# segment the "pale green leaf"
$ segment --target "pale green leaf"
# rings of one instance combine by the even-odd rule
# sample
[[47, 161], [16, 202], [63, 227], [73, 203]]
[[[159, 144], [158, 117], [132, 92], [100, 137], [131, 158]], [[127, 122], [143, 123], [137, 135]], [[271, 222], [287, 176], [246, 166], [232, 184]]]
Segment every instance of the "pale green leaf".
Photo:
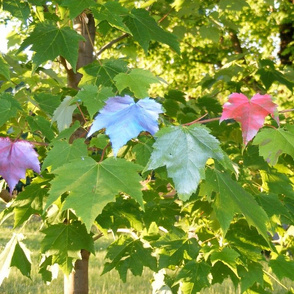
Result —
[[84, 85], [82, 88], [74, 98], [73, 102], [79, 102], [81, 101], [86, 107], [89, 113], [92, 118], [104, 105], [104, 101], [108, 99], [110, 97], [115, 96], [112, 90], [112, 88], [106, 87], [99, 88], [95, 85]]
[[168, 176], [172, 178], [176, 189], [181, 199], [187, 200], [193, 192], [195, 192], [201, 179], [205, 179], [205, 164], [209, 158], [214, 158], [221, 162], [224, 160], [224, 154], [216, 138], [209, 134], [209, 131], [206, 127], [198, 125], [192, 125], [188, 127], [175, 126], [164, 128], [155, 134], [157, 138], [155, 143], [153, 146], [154, 150], [148, 163], [145, 170], [155, 169], [162, 166], [166, 166], [168, 174]]
[[213, 204], [214, 209], [222, 230], [225, 235], [235, 214], [238, 213], [242, 213], [246, 218], [249, 225], [254, 226], [267, 242], [268, 240], [268, 236], [266, 224], [269, 222], [269, 218], [263, 209], [258, 204], [255, 200], [252, 195], [245, 191], [237, 182], [233, 181], [228, 174], [214, 170], [208, 169], [206, 175], [206, 180], [204, 185], [207, 190], [207, 195], [214, 191], [217, 192], [216, 198]]
[[74, 140], [73, 144], [70, 144], [66, 141], [56, 141], [53, 143], [53, 147], [47, 154], [42, 166], [42, 170], [44, 170], [48, 167], [51, 166], [52, 171], [57, 168], [63, 165], [64, 164], [69, 163], [71, 160], [79, 158], [80, 159], [87, 156], [87, 147], [83, 139], [76, 139], [78, 140]]
[[56, 57], [61, 56], [65, 58], [70, 64], [75, 72], [78, 58], [78, 48], [79, 42], [85, 39], [75, 31], [68, 27], [64, 27], [60, 28], [51, 24], [45, 23], [39, 23], [35, 28], [28, 38], [25, 39], [21, 45], [18, 52], [22, 51], [29, 46], [32, 45], [31, 50], [35, 52], [33, 57], [34, 67], [34, 71], [40, 65], [44, 62], [50, 60], [54, 60]]
[[141, 69], [134, 69], [129, 73], [120, 73], [114, 77], [114, 81], [116, 82], [116, 86], [121, 93], [125, 88], [129, 88], [134, 94], [136, 98], [143, 98], [148, 97], [148, 89], [150, 88], [150, 84], [159, 82], [159, 79], [156, 77], [149, 71]]
[[6, 63], [2, 57], [0, 57], [0, 75], [4, 77], [6, 80], [10, 80], [10, 68], [8, 64]]
[[59, 106], [56, 108], [53, 114], [52, 120], [52, 124], [55, 120], [57, 122], [57, 126], [59, 131], [60, 132], [69, 127], [72, 122], [72, 115], [77, 106], [74, 104], [75, 105], [71, 105], [73, 101], [73, 98], [69, 96], [66, 96]]
[[[24, 274], [29, 277], [30, 275], [30, 256], [29, 252], [21, 241], [24, 239], [23, 235], [14, 233], [12, 237], [5, 247], [0, 256], [0, 285], [2, 284], [3, 280], [9, 276], [11, 266], [15, 266]], [[16, 253], [19, 256], [15, 256]]]
[[273, 165], [277, 163], [279, 156], [284, 153], [288, 154], [294, 158], [294, 134], [286, 129], [277, 128], [279, 129], [267, 128], [261, 130], [254, 139], [253, 144], [259, 146], [259, 154], [269, 163]]
[[103, 161], [98, 163], [90, 157], [85, 157], [70, 162], [53, 171], [56, 177], [52, 182], [52, 186], [46, 207], [47, 207], [59, 198], [63, 193], [68, 192], [69, 194], [64, 203], [63, 209], [73, 209], [86, 225], [89, 231], [95, 219], [102, 211], [106, 204], [114, 200], [116, 195], [123, 192], [131, 196], [143, 207], [143, 202], [140, 182], [141, 178], [138, 173], [140, 166], [122, 159], [108, 158]]

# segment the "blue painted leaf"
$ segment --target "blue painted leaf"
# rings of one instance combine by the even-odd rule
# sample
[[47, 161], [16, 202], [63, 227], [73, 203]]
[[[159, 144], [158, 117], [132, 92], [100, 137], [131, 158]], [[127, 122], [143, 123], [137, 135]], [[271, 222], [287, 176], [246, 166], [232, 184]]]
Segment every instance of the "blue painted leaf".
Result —
[[109, 135], [113, 150], [114, 155], [116, 156], [120, 148], [131, 139], [138, 136], [141, 131], [147, 131], [153, 135], [158, 129], [158, 125], [157, 121], [159, 113], [164, 113], [161, 106], [162, 105], [151, 99], [147, 98], [142, 99], [135, 103], [133, 98], [127, 95], [123, 97], [116, 96], [108, 99], [105, 106], [95, 118], [94, 122], [89, 131], [88, 136], [101, 129], [106, 127], [106, 134]]

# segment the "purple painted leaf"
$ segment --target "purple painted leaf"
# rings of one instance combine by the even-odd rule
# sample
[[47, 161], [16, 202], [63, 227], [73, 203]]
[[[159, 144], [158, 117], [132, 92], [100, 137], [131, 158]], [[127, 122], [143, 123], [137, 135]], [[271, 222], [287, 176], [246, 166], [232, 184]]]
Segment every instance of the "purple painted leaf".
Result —
[[7, 138], [0, 138], [0, 175], [5, 179], [8, 184], [10, 188], [11, 194], [20, 179], [24, 179], [26, 175], [26, 169], [32, 169], [39, 174], [40, 171], [40, 164], [38, 159], [38, 155], [33, 148], [33, 147], [29, 142], [20, 140], [14, 142]]
[[157, 121], [159, 113], [163, 113], [161, 105], [152, 99], [146, 98], [142, 99], [135, 103], [133, 98], [127, 95], [123, 97], [116, 96], [108, 99], [105, 106], [95, 118], [88, 135], [89, 136], [100, 129], [106, 128], [106, 134], [109, 135], [113, 150], [114, 155], [116, 156], [120, 148], [131, 139], [138, 136], [141, 131], [147, 131], [153, 135], [158, 131], [158, 125]]

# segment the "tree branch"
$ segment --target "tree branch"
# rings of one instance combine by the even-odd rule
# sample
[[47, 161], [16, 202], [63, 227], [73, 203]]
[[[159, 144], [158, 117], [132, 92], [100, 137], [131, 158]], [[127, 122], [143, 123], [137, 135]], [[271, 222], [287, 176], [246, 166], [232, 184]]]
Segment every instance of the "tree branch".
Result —
[[129, 35], [130, 34], [126, 33], [117, 38], [111, 41], [105, 45], [97, 52], [96, 57], [98, 57], [106, 50], [110, 48], [116, 43], [124, 39], [125, 37], [126, 39]]

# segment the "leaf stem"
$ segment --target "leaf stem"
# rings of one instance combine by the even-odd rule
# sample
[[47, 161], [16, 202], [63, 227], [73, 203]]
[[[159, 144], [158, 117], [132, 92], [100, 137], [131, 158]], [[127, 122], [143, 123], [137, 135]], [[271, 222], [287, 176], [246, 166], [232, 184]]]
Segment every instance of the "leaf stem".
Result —
[[[221, 117], [217, 117], [203, 120], [200, 120], [208, 114], [205, 114], [205, 115], [201, 117], [196, 119], [196, 120], [183, 124], [181, 125], [186, 126], [187, 126], [197, 123], [206, 123], [214, 121], [220, 120]], [[280, 113], [294, 112], [294, 109], [284, 109], [286, 110], [281, 110], [277, 112]]]

